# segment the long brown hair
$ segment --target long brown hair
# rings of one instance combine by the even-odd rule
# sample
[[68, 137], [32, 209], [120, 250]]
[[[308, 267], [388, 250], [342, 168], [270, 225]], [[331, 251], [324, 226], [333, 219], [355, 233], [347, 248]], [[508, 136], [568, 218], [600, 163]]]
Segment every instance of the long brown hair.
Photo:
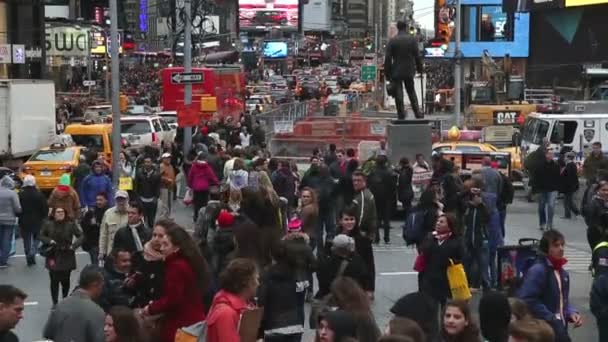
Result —
[[[311, 208], [312, 212], [316, 217], [318, 214], [318, 210], [319, 212], [318, 205], [318, 201], [316, 192], [311, 188], [309, 187], [305, 187], [301, 189], [300, 194], [301, 194], [305, 191], [309, 192], [311, 195], [311, 204], [309, 205]], [[304, 206], [303, 204], [302, 208], [302, 210]]]
[[463, 300], [451, 300], [446, 303], [444, 314], [448, 307], [452, 307], [456, 308], [461, 311], [466, 320], [468, 324], [461, 333], [457, 336], [449, 336], [445, 330], [443, 323], [444, 319], [444, 315], [442, 315], [442, 326], [441, 333], [446, 341], [463, 341], [461, 342], [481, 341], [479, 337], [480, 333], [480, 330], [477, 324], [474, 322], [468, 302]]
[[113, 324], [117, 339], [117, 342], [145, 342], [146, 340], [145, 335], [141, 326], [135, 315], [133, 310], [125, 306], [114, 306], [109, 310], [108, 315], [112, 317]]
[[200, 250], [188, 232], [180, 226], [176, 225], [170, 229], [166, 230], [167, 239], [168, 237], [172, 244], [179, 247], [179, 251], [184, 258], [185, 258], [195, 274], [195, 280], [200, 290], [204, 293], [207, 291], [210, 278], [209, 268], [206, 261], [202, 255]]
[[332, 297], [336, 302], [339, 308], [348, 312], [355, 314], [369, 314], [371, 307], [369, 299], [366, 293], [359, 285], [356, 281], [349, 277], [345, 277], [341, 276], [336, 278], [331, 285], [331, 291]]

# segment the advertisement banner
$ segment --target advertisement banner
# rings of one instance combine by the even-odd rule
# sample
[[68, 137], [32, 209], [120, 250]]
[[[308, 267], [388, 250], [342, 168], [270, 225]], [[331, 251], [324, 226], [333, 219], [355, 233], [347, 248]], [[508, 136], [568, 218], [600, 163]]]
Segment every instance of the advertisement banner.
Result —
[[10, 64], [11, 62], [12, 55], [11, 46], [10, 44], [0, 44], [0, 64]]
[[89, 44], [88, 40], [89, 30], [88, 28], [79, 28], [67, 26], [58, 26], [56, 27], [46, 27], [45, 31], [46, 35], [46, 52], [47, 56], [80, 57], [86, 57], [88, 54]]
[[250, 31], [259, 30], [263, 31], [273, 29], [277, 29], [289, 31], [297, 31], [299, 27], [299, 0], [238, 0], [239, 22], [240, 31]]

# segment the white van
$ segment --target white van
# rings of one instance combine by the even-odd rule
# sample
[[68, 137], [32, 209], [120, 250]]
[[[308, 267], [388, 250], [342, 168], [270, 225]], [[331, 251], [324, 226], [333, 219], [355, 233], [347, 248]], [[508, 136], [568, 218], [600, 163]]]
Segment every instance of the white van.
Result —
[[529, 114], [523, 128], [521, 145], [523, 150], [529, 153], [537, 149], [545, 138], [549, 139], [553, 151], [559, 151], [563, 147], [577, 153], [579, 158], [588, 154], [594, 142], [601, 142], [604, 150], [608, 152], [608, 102], [600, 101], [581, 101], [564, 104], [562, 110], [563, 114], [559, 113], [554, 114], [536, 113]]

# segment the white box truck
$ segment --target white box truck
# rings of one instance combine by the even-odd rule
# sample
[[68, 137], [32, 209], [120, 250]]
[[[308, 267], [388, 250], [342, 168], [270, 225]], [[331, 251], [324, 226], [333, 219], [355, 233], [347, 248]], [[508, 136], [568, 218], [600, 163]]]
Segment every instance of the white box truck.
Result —
[[5, 166], [15, 167], [42, 147], [48, 146], [56, 138], [55, 90], [53, 81], [47, 80], [35, 80], [7, 79], [0, 81], [0, 163]]

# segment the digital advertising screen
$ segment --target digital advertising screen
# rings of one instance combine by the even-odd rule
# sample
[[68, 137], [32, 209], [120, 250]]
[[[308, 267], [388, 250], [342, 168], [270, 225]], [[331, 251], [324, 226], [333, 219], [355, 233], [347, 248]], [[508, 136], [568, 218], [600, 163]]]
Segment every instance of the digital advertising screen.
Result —
[[264, 42], [263, 54], [264, 58], [286, 58], [288, 55], [288, 46], [286, 42], [275, 42]]
[[299, 28], [299, 4], [298, 0], [238, 0], [239, 24], [240, 31], [261, 31], [273, 29], [292, 31], [297, 31]]

